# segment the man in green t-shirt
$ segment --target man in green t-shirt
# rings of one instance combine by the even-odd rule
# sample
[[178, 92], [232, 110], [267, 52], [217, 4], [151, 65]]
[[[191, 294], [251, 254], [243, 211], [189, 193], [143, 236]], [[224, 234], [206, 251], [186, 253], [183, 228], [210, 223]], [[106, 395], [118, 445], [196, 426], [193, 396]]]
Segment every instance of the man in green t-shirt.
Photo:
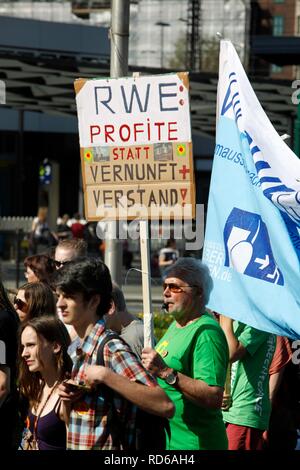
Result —
[[264, 431], [268, 429], [271, 407], [269, 397], [269, 367], [272, 360], [276, 344], [276, 336], [256, 329], [226, 317], [220, 315], [220, 323], [228, 341], [231, 366], [231, 405], [223, 413], [224, 420], [227, 424], [226, 428], [230, 450], [261, 450], [263, 441], [262, 437]]
[[155, 350], [146, 347], [142, 353], [142, 363], [151, 373], [157, 377], [160, 385], [175, 404], [175, 415], [170, 421], [170, 427], [171, 433], [167, 450], [213, 450], [217, 449], [226, 450], [228, 445], [225, 427], [222, 417], [221, 408], [228, 361], [228, 347], [224, 333], [215, 319], [205, 309], [212, 287], [212, 280], [208, 269], [201, 261], [191, 258], [181, 258], [166, 270], [164, 284], [164, 305], [170, 314], [174, 316], [174, 321], [157, 345]]

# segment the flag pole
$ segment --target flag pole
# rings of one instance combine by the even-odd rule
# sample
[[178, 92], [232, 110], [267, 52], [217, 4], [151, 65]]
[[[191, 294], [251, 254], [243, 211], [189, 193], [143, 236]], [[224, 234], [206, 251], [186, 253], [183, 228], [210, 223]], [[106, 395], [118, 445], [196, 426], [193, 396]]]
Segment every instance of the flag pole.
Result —
[[[112, 0], [110, 37], [111, 43], [110, 77], [117, 78], [128, 75], [128, 54], [129, 32], [129, 20], [130, 4], [129, 0]], [[118, 229], [118, 225], [116, 221], [108, 221], [107, 232], [105, 247], [105, 262], [109, 269], [113, 280], [120, 286], [122, 282], [122, 245], [119, 239]]]

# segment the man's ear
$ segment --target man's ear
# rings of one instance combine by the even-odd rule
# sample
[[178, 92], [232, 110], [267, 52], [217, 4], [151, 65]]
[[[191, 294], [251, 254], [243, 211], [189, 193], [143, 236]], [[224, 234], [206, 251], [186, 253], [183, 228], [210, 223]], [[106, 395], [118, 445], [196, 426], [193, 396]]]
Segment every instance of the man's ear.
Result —
[[90, 308], [97, 310], [97, 309], [99, 305], [101, 300], [101, 296], [98, 294], [94, 294], [96, 295], [93, 295], [89, 301], [89, 304]]
[[203, 288], [199, 286], [196, 286], [195, 289], [198, 295], [198, 296], [202, 298], [203, 296]]
[[116, 311], [116, 306], [114, 301], [112, 299], [111, 304], [111, 306], [106, 315], [113, 315]]

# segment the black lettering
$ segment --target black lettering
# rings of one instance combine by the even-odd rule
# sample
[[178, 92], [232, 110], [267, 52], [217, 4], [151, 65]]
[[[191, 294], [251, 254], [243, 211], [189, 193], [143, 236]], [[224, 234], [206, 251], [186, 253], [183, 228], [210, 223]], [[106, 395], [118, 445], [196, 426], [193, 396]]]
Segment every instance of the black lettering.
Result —
[[122, 169], [121, 165], [114, 165], [113, 168], [113, 179], [114, 183], [118, 178], [119, 181], [123, 181], [121, 177], [119, 175]]
[[93, 194], [96, 205], [98, 208], [100, 196], [100, 190], [93, 190]]
[[143, 189], [139, 189], [141, 188], [137, 189], [137, 193], [138, 193], [140, 197], [140, 202], [138, 203], [143, 204], [143, 195], [145, 192], [145, 190]]
[[165, 163], [160, 163], [158, 164], [159, 174], [158, 178], [159, 180], [161, 179], [161, 175], [162, 173], [166, 173], [167, 171], [167, 164]]
[[137, 164], [135, 165], [136, 171], [136, 179], [141, 181], [144, 180], [145, 180], [145, 168], [144, 164], [142, 165]]
[[[110, 168], [109, 165], [102, 165], [101, 168], [101, 178], [102, 182], [110, 182]], [[106, 179], [105, 176], [107, 175], [109, 175]], [[107, 170], [109, 171], [106, 171]]]
[[117, 207], [119, 205], [123, 207], [125, 207], [121, 204], [120, 200], [123, 196], [123, 191], [121, 190], [116, 190], [114, 194], [115, 203], [115, 207]]
[[172, 174], [172, 180], [175, 180], [175, 169], [177, 165], [177, 163], [170, 163], [169, 166], [171, 166]]
[[165, 204], [163, 205], [168, 205], [168, 191], [159, 190], [159, 204], [161, 205]]
[[171, 189], [170, 192], [170, 205], [172, 206], [177, 204], [178, 202], [178, 193], [176, 189]]
[[97, 165], [95, 166], [90, 166], [91, 171], [94, 182], [96, 183], [97, 175], [98, 171], [98, 167]]
[[129, 203], [130, 201], [130, 205], [128, 202], [128, 207], [132, 207], [135, 203], [135, 202], [134, 198], [130, 197], [131, 194], [135, 192], [133, 190], [129, 190], [127, 193], [127, 198]]
[[150, 196], [148, 202], [148, 207], [150, 207], [150, 205], [154, 203], [155, 204], [156, 204], [156, 200], [154, 196], [154, 191], [151, 191]]
[[124, 167], [124, 181], [132, 181], [134, 180], [133, 165], [131, 164], [125, 164]]
[[150, 164], [147, 164], [147, 180], [150, 180], [152, 176], [153, 181], [154, 180], [156, 180], [156, 166], [155, 164], [152, 168]]
[[112, 193], [111, 195], [112, 191], [110, 190], [104, 190], [103, 193], [103, 202], [106, 207], [109, 206], [107, 207], [112, 207], [112, 203], [108, 204], [107, 205], [107, 201], [112, 201]]

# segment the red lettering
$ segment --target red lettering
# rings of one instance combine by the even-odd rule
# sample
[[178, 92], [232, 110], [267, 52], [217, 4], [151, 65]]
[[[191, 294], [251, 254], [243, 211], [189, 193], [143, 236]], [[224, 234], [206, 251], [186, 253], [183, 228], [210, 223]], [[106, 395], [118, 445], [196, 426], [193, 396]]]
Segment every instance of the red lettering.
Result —
[[[97, 125], [91, 125], [90, 128], [90, 138], [92, 144], [93, 142], [93, 137], [100, 134], [100, 127]], [[96, 132], [94, 132], [94, 129], [98, 131]]]
[[114, 138], [111, 137], [111, 135], [114, 131], [114, 126], [112, 125], [105, 125], [105, 141], [107, 144], [109, 138], [111, 142], [115, 142]]
[[141, 147], [135, 147], [136, 153], [136, 158], [139, 159], [140, 159], [140, 153]]
[[121, 158], [123, 161], [124, 157], [124, 153], [125, 147], [121, 147], [120, 150], [121, 154]]
[[118, 148], [113, 148], [113, 151], [112, 152], [114, 156], [114, 160], [117, 160], [119, 157], [118, 152]]
[[146, 153], [146, 158], [147, 160], [149, 156], [148, 151], [150, 149], [149, 145], [148, 147], [144, 147], [144, 149]]
[[149, 117], [147, 120], [147, 129], [148, 139], [147, 139], [149, 142], [150, 138], [150, 126]]
[[142, 129], [138, 129], [138, 126], [143, 126], [143, 123], [134, 123], [134, 139], [136, 142], [137, 138], [137, 134], [139, 133], [143, 133], [144, 131], [142, 127]]
[[177, 140], [177, 136], [172, 138], [171, 135], [171, 133], [176, 132], [176, 134], [178, 130], [177, 127], [172, 129], [171, 126], [172, 124], [177, 125], [177, 122], [168, 122], [168, 140], [171, 141], [175, 141]]
[[165, 125], [165, 123], [163, 122], [155, 122], [154, 125], [155, 126], [158, 128], [158, 140], [161, 140], [161, 126]]
[[[120, 126], [119, 131], [119, 133], [121, 140], [126, 142], [127, 141], [130, 139], [130, 127], [128, 125], [124, 124], [125, 125]], [[126, 129], [127, 131], [127, 137], [123, 135], [123, 129]]]
[[127, 160], [130, 159], [134, 159], [134, 158], [131, 148], [129, 148], [128, 151], [127, 156]]

